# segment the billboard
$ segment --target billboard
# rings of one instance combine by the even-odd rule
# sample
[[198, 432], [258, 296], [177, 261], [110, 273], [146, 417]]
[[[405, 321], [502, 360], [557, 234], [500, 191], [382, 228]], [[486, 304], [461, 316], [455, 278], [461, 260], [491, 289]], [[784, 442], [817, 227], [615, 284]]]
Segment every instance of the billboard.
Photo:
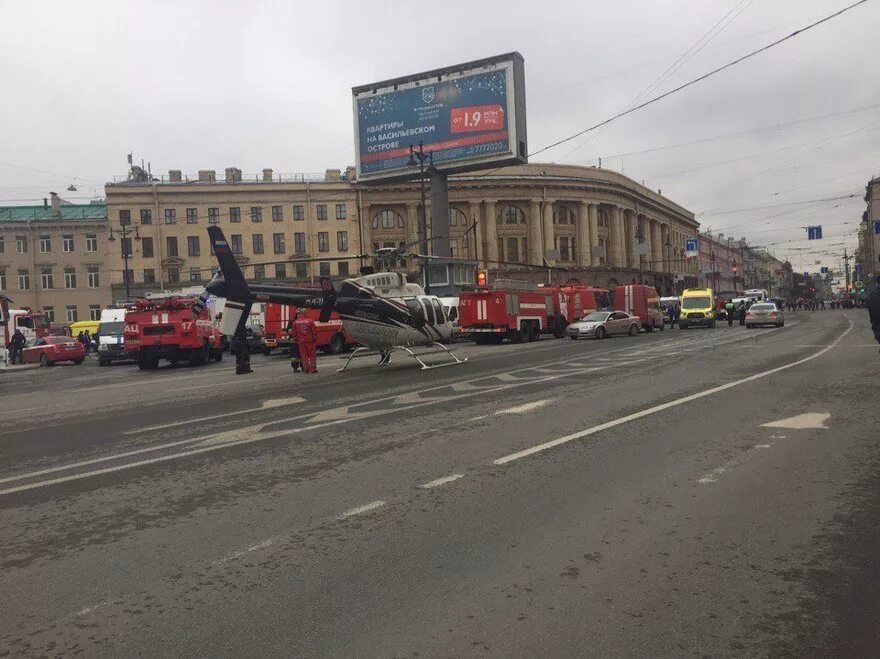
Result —
[[420, 142], [438, 170], [448, 173], [467, 171], [527, 162], [527, 148], [523, 57], [515, 52], [473, 62], [353, 88], [353, 99], [357, 176], [360, 181], [401, 180], [419, 175], [419, 166], [410, 163], [410, 148], [418, 149]]

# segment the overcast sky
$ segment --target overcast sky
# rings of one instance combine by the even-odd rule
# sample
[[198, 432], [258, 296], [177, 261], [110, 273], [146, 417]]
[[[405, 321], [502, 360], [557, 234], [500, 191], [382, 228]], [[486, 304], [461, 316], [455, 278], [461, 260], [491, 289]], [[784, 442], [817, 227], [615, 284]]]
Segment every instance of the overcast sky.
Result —
[[[629, 105], [674, 65], [681, 65], [644, 100], [787, 34], [847, 4], [853, 0], [617, 0], [613, 2], [389, 2], [193, 1], [0, 1], [0, 91], [0, 204], [28, 203], [76, 182], [80, 192], [65, 195], [78, 202], [102, 192], [102, 183], [126, 172], [126, 153], [151, 162], [154, 173], [176, 168], [188, 173], [236, 165], [249, 174], [270, 166], [277, 172], [317, 172], [354, 163], [350, 87], [517, 49], [525, 57], [529, 142], [531, 152], [611, 116]], [[865, 183], [880, 167], [880, 1], [873, 0], [836, 19], [598, 131], [536, 156], [532, 161], [595, 164], [621, 171], [694, 211], [704, 227], [742, 237], [813, 269], [813, 259], [834, 266], [838, 258], [805, 252], [804, 224], [824, 225], [823, 251], [841, 255], [844, 238], [851, 251], [862, 210]], [[856, 198], [806, 205], [780, 204], [848, 194]]]

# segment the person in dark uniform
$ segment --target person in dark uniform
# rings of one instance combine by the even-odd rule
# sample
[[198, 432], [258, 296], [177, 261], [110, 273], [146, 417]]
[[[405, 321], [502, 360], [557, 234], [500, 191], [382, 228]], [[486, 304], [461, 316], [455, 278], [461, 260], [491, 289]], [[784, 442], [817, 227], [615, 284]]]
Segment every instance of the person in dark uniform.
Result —
[[875, 340], [880, 344], [880, 275], [878, 275], [875, 282], [875, 285], [869, 294], [866, 300], [866, 304]]
[[26, 338], [19, 328], [16, 329], [11, 338], [10, 345], [10, 364], [22, 364], [22, 351], [26, 343]]

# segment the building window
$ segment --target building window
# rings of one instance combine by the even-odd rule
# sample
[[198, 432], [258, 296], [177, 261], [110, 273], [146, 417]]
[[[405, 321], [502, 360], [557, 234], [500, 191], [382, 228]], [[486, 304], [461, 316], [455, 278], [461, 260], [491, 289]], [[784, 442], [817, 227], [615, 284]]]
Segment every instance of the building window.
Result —
[[201, 270], [197, 267], [191, 267], [189, 273], [189, 282], [200, 282], [202, 279]]
[[89, 319], [92, 321], [100, 321], [101, 309], [100, 305], [89, 305]]
[[143, 269], [143, 280], [145, 284], [155, 284], [155, 269]]
[[18, 254], [23, 254], [28, 252], [28, 241], [26, 236], [16, 236], [16, 249]]
[[30, 290], [30, 278], [28, 270], [18, 270], [18, 287], [20, 291]]
[[51, 268], [41, 268], [41, 287], [45, 290], [54, 288], [53, 275]]
[[325, 262], [321, 261], [323, 262], [319, 262], [319, 276], [330, 276], [330, 262]]
[[503, 223], [513, 225], [521, 223], [525, 223], [523, 211], [515, 206], [510, 205], [503, 207], [502, 213]]
[[372, 221], [372, 228], [376, 229], [380, 227], [384, 229], [399, 228], [404, 228], [404, 224], [402, 216], [390, 209], [386, 209], [375, 215]]
[[180, 283], [180, 274], [178, 268], [169, 268], [167, 271], [167, 278], [169, 283]]
[[304, 207], [301, 205], [293, 205], [293, 219], [296, 221], [300, 221], [304, 220]]
[[507, 260], [514, 262], [519, 262], [518, 238], [507, 238]]
[[131, 225], [131, 210], [119, 210], [119, 222], [121, 226]]
[[40, 253], [49, 253], [51, 250], [51, 237], [47, 235], [41, 235], [39, 237]]
[[349, 263], [346, 261], [339, 261], [338, 264], [338, 275], [341, 277], [349, 277]]
[[308, 263], [297, 262], [295, 265], [295, 275], [297, 279], [304, 279], [308, 277]]
[[196, 224], [198, 221], [198, 214], [196, 208], [186, 208], [186, 224]]
[[317, 236], [318, 238], [318, 252], [329, 252], [329, 232], [318, 232]]
[[187, 236], [187, 248], [189, 256], [200, 256], [200, 238], [197, 236]]
[[68, 323], [74, 323], [78, 321], [78, 314], [77, 307], [73, 305], [66, 305], [66, 317]]
[[4, 236], [0, 235], [0, 254], [6, 253], [5, 252], [5, 240]]
[[347, 231], [337, 231], [337, 250], [341, 252], [348, 252], [348, 235]]
[[151, 209], [140, 209], [140, 223], [143, 225], [152, 225], [152, 213]]
[[229, 219], [231, 223], [239, 223], [241, 220], [241, 211], [240, 207], [229, 207]]
[[252, 245], [254, 254], [264, 254], [264, 247], [263, 238], [262, 234], [252, 234]]
[[560, 261], [574, 261], [574, 240], [568, 237], [561, 236], [557, 238], [557, 247], [560, 253]]
[[275, 254], [285, 254], [285, 238], [283, 233], [273, 233], [273, 250]]
[[606, 208], [600, 207], [597, 214], [597, 226], [602, 227], [608, 227], [608, 211]]
[[598, 241], [599, 264], [602, 265], [607, 262], [607, 246], [606, 239], [600, 238]]
[[305, 233], [296, 232], [298, 233], [294, 233], [294, 242], [295, 240], [294, 248], [296, 254], [302, 254], [306, 253], [306, 244]]
[[278, 222], [283, 221], [283, 206], [272, 206], [272, 222]]
[[455, 225], [467, 226], [468, 224], [467, 216], [460, 210], [451, 206], [449, 209], [449, 222], [450, 226], [457, 226]]
[[95, 266], [88, 266], [87, 269], [87, 280], [89, 288], [99, 288], [99, 268]]
[[166, 238], [166, 257], [179, 257], [177, 236], [170, 236]]
[[141, 239], [142, 256], [145, 258], [153, 258], [154, 254], [153, 240], [151, 237], [147, 237]]
[[133, 269], [125, 269], [123, 272], [123, 283], [133, 284], [135, 282], [134, 273]]
[[211, 208], [208, 208], [208, 223], [214, 225], [219, 224], [220, 215], [219, 212], [219, 208], [215, 207]]
[[255, 279], [260, 280], [265, 279], [265, 266], [261, 264], [258, 264], [254, 266], [253, 274]]
[[262, 207], [251, 207], [251, 218], [252, 222], [262, 222]]
[[5, 270], [0, 270], [0, 291], [2, 291], [7, 290], [6, 281], [6, 274]]
[[42, 311], [45, 315], [47, 319], [50, 323], [55, 323], [55, 314], [53, 306], [44, 306]]
[[120, 240], [121, 253], [122, 257], [130, 257], [133, 255], [132, 244], [132, 238], [125, 237]]
[[164, 210], [165, 224], [176, 224], [176, 209], [170, 208]]
[[347, 215], [347, 208], [345, 204], [335, 204], [336, 219], [346, 219]]
[[230, 236], [231, 240], [231, 249], [234, 254], [239, 255], [243, 253], [243, 242], [241, 234], [233, 234]]
[[319, 204], [316, 206], [317, 220], [328, 220], [327, 209], [327, 204]]
[[458, 249], [457, 240], [453, 239], [450, 239], [450, 249], [451, 255], [454, 259], [458, 257]]
[[65, 288], [70, 289], [76, 289], [76, 274], [74, 268], [65, 268], [64, 272]]
[[281, 279], [286, 278], [286, 269], [285, 264], [281, 263], [275, 265], [275, 278]]
[[576, 223], [573, 212], [567, 206], [559, 206], [553, 210], [553, 224], [569, 225], [573, 225]]
[[72, 252], [75, 250], [74, 241], [74, 237], [71, 233], [63, 236], [62, 246], [63, 252]]
[[97, 236], [94, 234], [86, 234], [86, 252], [98, 252], [98, 247]]

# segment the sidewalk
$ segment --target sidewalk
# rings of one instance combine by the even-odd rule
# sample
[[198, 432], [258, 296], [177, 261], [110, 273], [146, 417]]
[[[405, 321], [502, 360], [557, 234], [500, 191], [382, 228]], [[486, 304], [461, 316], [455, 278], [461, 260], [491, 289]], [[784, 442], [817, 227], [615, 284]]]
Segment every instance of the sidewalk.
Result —
[[39, 368], [40, 364], [32, 364], [10, 365], [4, 366], [0, 363], [0, 377], [7, 377], [19, 373]]

